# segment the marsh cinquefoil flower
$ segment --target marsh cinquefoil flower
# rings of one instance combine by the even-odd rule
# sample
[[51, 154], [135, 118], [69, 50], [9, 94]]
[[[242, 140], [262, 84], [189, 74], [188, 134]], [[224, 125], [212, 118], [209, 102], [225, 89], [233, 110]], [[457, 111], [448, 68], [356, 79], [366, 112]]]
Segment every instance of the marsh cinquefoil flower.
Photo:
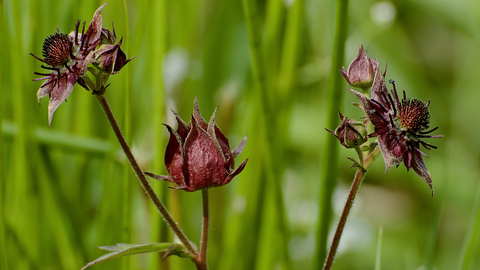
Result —
[[[76, 82], [89, 91], [87, 84], [82, 77], [86, 76], [88, 66], [92, 63], [102, 68], [111, 68], [109, 74], [117, 73], [121, 67], [130, 61], [120, 49], [121, 41], [114, 45], [116, 38], [115, 32], [102, 28], [102, 21], [101, 12], [106, 3], [97, 9], [86, 32], [85, 31], [85, 21], [80, 34], [80, 20], [78, 20], [74, 31], [67, 35], [58, 31], [45, 39], [42, 51], [43, 59], [31, 53], [30, 54], [47, 65], [40, 66], [50, 72], [44, 73], [34, 72], [34, 74], [40, 75], [45, 77], [33, 79], [36, 81], [46, 80], [41, 86], [37, 93], [38, 101], [45, 96], [49, 96], [49, 125], [50, 125], [55, 111], [66, 99], [70, 94]], [[98, 48], [105, 43], [109, 44], [113, 48], [107, 47]]]
[[372, 98], [370, 99], [363, 94], [351, 89], [349, 91], [355, 94], [361, 103], [364, 111], [370, 121], [373, 125], [375, 130], [369, 137], [378, 137], [378, 144], [386, 166], [386, 171], [390, 170], [393, 166], [398, 166], [403, 162], [407, 170], [413, 169], [430, 187], [433, 195], [432, 181], [431, 176], [423, 160], [422, 156], [428, 157], [420, 148], [420, 144], [427, 149], [436, 148], [436, 147], [423, 141], [424, 138], [440, 138], [444, 135], [426, 135], [437, 129], [438, 127], [429, 130], [430, 116], [428, 109], [429, 101], [427, 103], [415, 98], [407, 98], [404, 90], [402, 100], [399, 99], [394, 82], [390, 80], [394, 88], [389, 92], [386, 87], [384, 78], [386, 71], [382, 74], [381, 70], [377, 67], [372, 88]]
[[174, 111], [178, 125], [177, 131], [173, 130], [170, 126], [166, 125], [169, 132], [170, 136], [165, 155], [165, 164], [169, 176], [159, 175], [155, 175], [151, 173], [145, 174], [157, 180], [165, 180], [177, 184], [176, 188], [191, 192], [206, 188], [226, 185], [245, 168], [248, 158], [234, 170], [234, 158], [241, 153], [246, 143], [247, 135], [243, 140], [232, 152], [230, 149], [229, 143], [227, 139], [216, 125], [215, 121], [217, 108], [208, 123], [204, 119], [200, 113], [197, 99], [195, 97], [194, 112], [188, 125]]

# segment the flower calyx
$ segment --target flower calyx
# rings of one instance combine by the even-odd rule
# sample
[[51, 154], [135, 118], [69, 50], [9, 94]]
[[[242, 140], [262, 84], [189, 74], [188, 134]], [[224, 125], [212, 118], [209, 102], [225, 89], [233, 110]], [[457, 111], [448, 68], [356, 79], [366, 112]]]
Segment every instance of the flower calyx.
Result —
[[359, 50], [358, 54], [350, 64], [347, 70], [343, 67], [340, 70], [340, 72], [350, 86], [361, 88], [365, 90], [371, 87], [374, 79], [375, 72], [378, 66], [378, 62], [370, 58], [362, 45]]
[[334, 131], [326, 129], [329, 133], [333, 135], [339, 140], [340, 144], [347, 148], [353, 148], [361, 145], [365, 143], [368, 139], [367, 132], [364, 123], [356, 121], [352, 119], [345, 118], [339, 111], [339, 116], [342, 122], [340, 124]]
[[150, 173], [145, 174], [157, 180], [165, 180], [177, 184], [176, 189], [180, 189], [191, 192], [202, 189], [207, 188], [226, 185], [245, 168], [248, 158], [234, 170], [234, 158], [241, 153], [246, 143], [247, 135], [243, 140], [233, 151], [230, 150], [229, 143], [227, 139], [216, 125], [215, 122], [217, 108], [208, 123], [203, 119], [200, 113], [197, 100], [195, 97], [194, 112], [188, 125], [174, 112], [178, 123], [178, 127], [176, 131], [169, 126], [165, 125], [170, 133], [170, 137], [165, 154], [165, 163], [167, 171], [170, 175], [157, 175]]

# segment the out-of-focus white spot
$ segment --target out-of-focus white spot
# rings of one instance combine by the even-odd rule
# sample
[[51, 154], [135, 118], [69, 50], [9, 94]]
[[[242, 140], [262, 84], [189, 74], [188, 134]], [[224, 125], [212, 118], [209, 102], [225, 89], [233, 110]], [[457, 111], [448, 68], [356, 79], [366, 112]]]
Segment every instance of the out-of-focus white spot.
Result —
[[396, 8], [393, 3], [392, 3], [388, 1], [382, 1], [384, 2], [380, 2], [376, 3], [371, 7], [370, 12], [371, 19], [379, 26], [387, 28], [391, 26], [391, 25], [394, 21], [396, 16]]
[[189, 68], [190, 64], [188, 52], [182, 48], [175, 48], [166, 54], [163, 59], [163, 79], [165, 84], [165, 88], [168, 94], [169, 93], [174, 90], [174, 87], [183, 81], [187, 75]]
[[244, 196], [236, 196], [233, 201], [233, 210], [236, 214], [240, 214], [244, 212], [246, 205], [246, 200]]
[[287, 8], [290, 8], [293, 4], [295, 1], [296, 0], [284, 0], [284, 3]]

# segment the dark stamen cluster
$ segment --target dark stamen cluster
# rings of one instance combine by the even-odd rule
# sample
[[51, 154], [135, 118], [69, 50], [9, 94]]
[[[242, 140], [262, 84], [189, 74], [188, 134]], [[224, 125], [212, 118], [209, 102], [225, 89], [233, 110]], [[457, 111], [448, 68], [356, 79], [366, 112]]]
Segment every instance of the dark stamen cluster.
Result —
[[46, 38], [43, 44], [42, 53], [44, 57], [43, 61], [47, 64], [53, 67], [57, 67], [66, 64], [70, 55], [71, 48], [72, 44], [69, 40], [67, 35], [62, 33], [57, 32], [51, 35]]
[[427, 104], [415, 98], [403, 100], [399, 109], [399, 113], [398, 118], [403, 128], [410, 132], [415, 133], [422, 131], [428, 128], [429, 126], [430, 115], [428, 109], [428, 102]]

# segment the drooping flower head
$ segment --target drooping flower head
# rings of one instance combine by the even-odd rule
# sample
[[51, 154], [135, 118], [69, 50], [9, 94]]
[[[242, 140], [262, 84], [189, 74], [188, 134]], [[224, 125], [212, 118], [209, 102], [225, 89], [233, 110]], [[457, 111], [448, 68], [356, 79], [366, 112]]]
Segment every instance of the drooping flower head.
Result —
[[385, 84], [384, 78], [386, 71], [383, 73], [377, 68], [372, 88], [372, 98], [370, 99], [363, 94], [351, 89], [348, 90], [355, 94], [361, 103], [364, 111], [370, 121], [373, 125], [375, 131], [368, 137], [378, 137], [378, 142], [386, 167], [386, 171], [390, 170], [393, 166], [399, 166], [402, 161], [408, 170], [413, 169], [430, 187], [433, 195], [432, 181], [431, 176], [423, 160], [422, 156], [429, 157], [420, 148], [420, 144], [427, 149], [436, 148], [436, 147], [424, 141], [425, 138], [440, 138], [444, 135], [428, 135], [439, 127], [436, 127], [429, 130], [430, 118], [428, 107], [430, 102], [424, 102], [415, 98], [407, 98], [404, 90], [403, 97], [400, 101], [393, 79], [389, 81], [393, 86], [392, 90], [388, 91]]
[[[70, 94], [76, 82], [87, 90], [90, 89], [82, 77], [86, 75], [89, 64], [94, 64], [102, 66], [102, 62], [107, 60], [111, 63], [111, 57], [108, 59], [96, 57], [98, 47], [106, 41], [110, 41], [114, 43], [116, 39], [115, 33], [107, 29], [102, 28], [102, 21], [101, 12], [106, 3], [97, 9], [86, 32], [85, 33], [85, 21], [81, 33], [80, 31], [80, 20], [78, 20], [74, 31], [67, 35], [59, 32], [59, 30], [45, 39], [42, 51], [43, 59], [31, 53], [30, 54], [45, 64], [40, 66], [50, 72], [46, 73], [33, 72], [44, 77], [33, 79], [33, 81], [45, 81], [41, 86], [37, 93], [38, 101], [45, 96], [49, 96], [49, 125], [50, 125], [55, 111], [66, 99]], [[120, 60], [114, 60], [114, 65], [109, 74], [113, 74], [119, 71], [121, 67], [132, 59], [123, 59], [124, 55], [123, 51]], [[116, 55], [120, 53], [121, 40], [115, 47], [115, 52], [111, 53], [117, 59]], [[103, 50], [101, 53], [106, 54]]]
[[232, 152], [230, 149], [229, 143], [227, 139], [216, 125], [215, 120], [218, 107], [214, 112], [208, 123], [204, 120], [200, 113], [197, 100], [195, 97], [194, 112], [188, 125], [174, 111], [178, 124], [177, 131], [173, 130], [170, 126], [166, 125], [169, 132], [170, 136], [165, 155], [165, 164], [169, 176], [157, 175], [150, 173], [145, 174], [157, 180], [165, 180], [177, 184], [176, 188], [191, 192], [206, 188], [226, 185], [237, 175], [243, 170], [248, 160], [246, 160], [238, 167], [234, 170], [234, 158], [241, 153], [246, 143], [247, 135], [243, 140]]

